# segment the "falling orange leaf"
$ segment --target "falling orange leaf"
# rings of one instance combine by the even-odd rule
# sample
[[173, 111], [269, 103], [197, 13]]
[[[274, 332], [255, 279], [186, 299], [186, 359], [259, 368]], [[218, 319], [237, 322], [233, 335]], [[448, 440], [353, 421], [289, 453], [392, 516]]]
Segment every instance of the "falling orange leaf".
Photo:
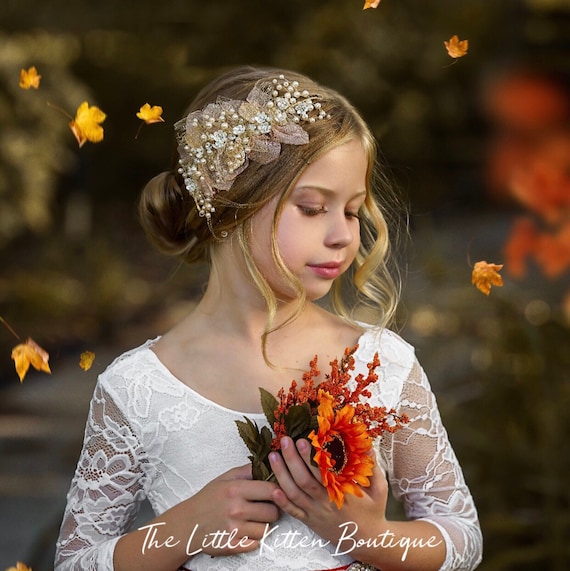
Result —
[[90, 351], [86, 351], [81, 354], [80, 359], [79, 365], [83, 370], [87, 371], [91, 368], [95, 358], [95, 353], [94, 353]]
[[136, 114], [139, 119], [143, 120], [146, 124], [150, 124], [160, 122], [164, 122], [164, 120], [161, 115], [162, 115], [163, 110], [161, 106], [151, 106], [146, 102], [140, 109], [138, 113]]
[[503, 279], [498, 273], [503, 267], [503, 265], [488, 263], [485, 261], [480, 261], [475, 264], [472, 273], [472, 284], [476, 286], [481, 291], [487, 295], [489, 295], [492, 286], [503, 286]]
[[444, 44], [450, 57], [454, 58], [454, 59], [462, 57], [466, 55], [468, 50], [468, 40], [459, 40], [458, 36], [454, 35], [450, 40], [444, 42]]
[[10, 567], [5, 570], [6, 571], [32, 571], [32, 568], [27, 566], [24, 564], [18, 561], [16, 565], [16, 567]]
[[77, 108], [76, 117], [69, 124], [69, 125], [81, 148], [86, 141], [97, 143], [102, 141], [104, 136], [104, 130], [99, 124], [105, 120], [106, 114], [95, 106], [90, 107], [86, 101]]
[[381, 1], [382, 0], [365, 0], [365, 3], [363, 9], [364, 10], [371, 8], [377, 8], [377, 7]]
[[29, 337], [25, 343], [20, 344], [13, 348], [11, 356], [15, 363], [16, 370], [22, 383], [30, 366], [32, 366], [37, 370], [52, 374], [48, 364], [49, 358], [49, 354]]
[[40, 81], [42, 76], [37, 73], [35, 66], [33, 66], [28, 69], [29, 70], [21, 69], [20, 74], [19, 87], [27, 90], [31, 88], [35, 89], [39, 88]]

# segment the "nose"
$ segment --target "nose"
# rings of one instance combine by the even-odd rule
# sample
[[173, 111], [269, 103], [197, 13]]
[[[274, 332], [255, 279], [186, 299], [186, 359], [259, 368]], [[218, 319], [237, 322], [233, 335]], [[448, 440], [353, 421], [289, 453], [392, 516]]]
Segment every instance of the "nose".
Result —
[[354, 232], [357, 225], [352, 228], [351, 225], [352, 220], [346, 217], [345, 213], [343, 212], [338, 215], [330, 218], [330, 221], [325, 241], [325, 244], [329, 247], [338, 249], [346, 247], [352, 243], [354, 239]]

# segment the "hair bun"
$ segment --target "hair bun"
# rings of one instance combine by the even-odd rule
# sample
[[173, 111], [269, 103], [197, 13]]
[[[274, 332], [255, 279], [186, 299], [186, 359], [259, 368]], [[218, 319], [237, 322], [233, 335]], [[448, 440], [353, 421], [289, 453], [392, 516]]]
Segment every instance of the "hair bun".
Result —
[[149, 181], [143, 189], [139, 201], [138, 213], [140, 222], [148, 238], [159, 251], [167, 255], [180, 258], [189, 262], [203, 259], [204, 251], [203, 247], [198, 247], [196, 234], [198, 218], [193, 201], [185, 190], [180, 187], [177, 178], [173, 172], [169, 171], [159, 174]]

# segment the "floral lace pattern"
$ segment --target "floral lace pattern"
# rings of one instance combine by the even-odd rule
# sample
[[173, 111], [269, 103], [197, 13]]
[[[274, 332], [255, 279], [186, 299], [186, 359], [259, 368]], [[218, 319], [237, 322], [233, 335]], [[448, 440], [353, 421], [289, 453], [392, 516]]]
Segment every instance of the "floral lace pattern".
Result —
[[[100, 377], [92, 400], [83, 447], [69, 494], [57, 548], [55, 570], [113, 570], [113, 551], [118, 538], [128, 531], [136, 516], [139, 503], [147, 497], [157, 515], [194, 494], [215, 477], [235, 466], [246, 464], [248, 451], [238, 435], [234, 421], [244, 415], [208, 400], [175, 378], [151, 350], [150, 342], [119, 357]], [[380, 358], [379, 378], [372, 390], [371, 401], [378, 405], [395, 408], [410, 417], [410, 424], [393, 434], [386, 434], [374, 444], [378, 460], [386, 471], [394, 496], [402, 501], [410, 518], [430, 521], [440, 529], [446, 542], [447, 554], [442, 571], [474, 569], [480, 560], [482, 541], [474, 504], [442, 424], [433, 394], [411, 347], [390, 331], [370, 329], [361, 336], [355, 358], [355, 375], [366, 372], [366, 365], [378, 350]], [[194, 570], [253, 571], [271, 569], [301, 570], [334, 568], [352, 562], [351, 556], [334, 554], [337, 546], [326, 543], [300, 522], [284, 514], [264, 546], [256, 552], [214, 559], [204, 554], [195, 555], [187, 565]], [[296, 530], [310, 547], [294, 548], [279, 539]], [[266, 423], [264, 415], [247, 415], [260, 425]], [[224, 442], [223, 454], [219, 453], [219, 442]]]

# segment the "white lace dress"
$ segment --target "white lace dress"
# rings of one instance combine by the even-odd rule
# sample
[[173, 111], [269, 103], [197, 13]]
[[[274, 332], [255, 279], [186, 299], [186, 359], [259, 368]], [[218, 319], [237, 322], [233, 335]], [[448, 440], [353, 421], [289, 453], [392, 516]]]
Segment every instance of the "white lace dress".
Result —
[[[139, 503], [146, 497], [157, 515], [196, 493], [211, 480], [233, 467], [248, 463], [248, 452], [237, 432], [235, 420], [243, 419], [244, 414], [221, 406], [203, 397], [173, 376], [150, 348], [150, 341], [115, 360], [99, 378], [90, 408], [83, 447], [67, 499], [67, 505], [57, 546], [56, 570], [113, 570], [113, 550], [120, 536], [128, 531], [137, 513]], [[386, 471], [393, 495], [404, 503], [408, 518], [430, 521], [439, 528], [445, 540], [447, 551], [442, 570], [472, 570], [481, 559], [482, 539], [475, 507], [454, 453], [450, 445], [426, 376], [416, 360], [413, 349], [398, 336], [387, 330], [368, 329], [361, 336], [355, 358], [355, 374], [367, 372], [366, 365], [377, 351], [380, 357], [379, 378], [372, 389], [371, 402], [409, 415], [410, 423], [396, 433], [385, 435], [374, 443], [378, 461]], [[257, 552], [213, 558], [205, 554], [194, 555], [187, 565], [193, 571], [322, 570], [342, 566], [352, 561], [350, 554], [339, 555], [349, 544], [327, 544], [299, 521], [283, 514]], [[303, 547], [294, 548], [290, 540], [294, 531], [303, 541]], [[263, 414], [247, 414], [259, 425], [267, 424]]]

